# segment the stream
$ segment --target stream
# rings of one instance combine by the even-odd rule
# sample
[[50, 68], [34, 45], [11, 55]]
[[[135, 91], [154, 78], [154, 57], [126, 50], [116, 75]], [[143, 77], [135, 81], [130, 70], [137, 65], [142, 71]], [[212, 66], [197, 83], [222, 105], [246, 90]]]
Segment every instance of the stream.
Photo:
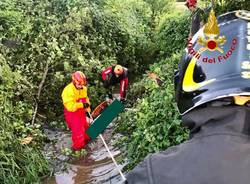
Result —
[[[43, 184], [97, 184], [117, 184], [124, 183], [119, 173], [111, 159], [100, 138], [97, 138], [96, 140], [89, 143], [86, 148], [87, 154], [86, 156], [78, 158], [71, 158], [73, 157], [63, 155], [61, 150], [66, 148], [70, 149], [71, 145], [71, 138], [70, 131], [66, 132], [52, 130], [46, 129], [45, 132], [49, 139], [51, 143], [46, 145], [44, 149], [45, 154], [48, 160], [52, 161], [53, 168], [54, 172], [53, 176], [46, 179]], [[119, 136], [113, 136], [111, 140], [111, 127], [105, 130], [103, 136], [111, 152], [116, 159], [119, 155], [120, 151], [112, 146], [113, 141]], [[125, 165], [124, 164], [122, 165], [118, 165], [121, 170]]]

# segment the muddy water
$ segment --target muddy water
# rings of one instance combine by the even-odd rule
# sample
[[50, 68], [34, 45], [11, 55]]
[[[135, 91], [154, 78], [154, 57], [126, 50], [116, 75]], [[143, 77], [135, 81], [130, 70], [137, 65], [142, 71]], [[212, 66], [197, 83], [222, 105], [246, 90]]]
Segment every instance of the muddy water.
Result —
[[[88, 153], [85, 157], [79, 158], [74, 158], [67, 156], [63, 155], [61, 151], [64, 148], [70, 148], [71, 144], [71, 137], [69, 133], [65, 132], [46, 130], [46, 133], [52, 143], [45, 146], [45, 153], [48, 159], [53, 161], [52, 163], [54, 172], [53, 176], [45, 180], [43, 184], [97, 184], [101, 183], [104, 184], [108, 184], [123, 183], [122, 179], [119, 174], [119, 173], [111, 159], [100, 138], [95, 141], [90, 143], [86, 149]], [[111, 129], [107, 129], [103, 135], [103, 136], [111, 151], [111, 152], [116, 158], [120, 155], [120, 151], [116, 149], [111, 145], [115, 137], [111, 137]], [[124, 165], [119, 165], [119, 168], [122, 169]]]

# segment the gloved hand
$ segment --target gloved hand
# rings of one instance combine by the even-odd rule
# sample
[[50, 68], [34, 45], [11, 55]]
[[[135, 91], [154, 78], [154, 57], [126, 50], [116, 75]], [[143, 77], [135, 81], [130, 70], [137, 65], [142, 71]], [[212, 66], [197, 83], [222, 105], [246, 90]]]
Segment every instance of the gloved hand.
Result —
[[120, 97], [119, 100], [123, 103], [127, 102], [126, 101], [126, 99], [122, 97]]
[[88, 103], [83, 103], [83, 107], [86, 108], [90, 107], [90, 104]]
[[108, 93], [108, 97], [109, 99], [113, 99], [113, 97], [112, 93]]
[[87, 118], [88, 125], [91, 125], [93, 121], [94, 120], [88, 117]]
[[107, 101], [109, 106], [113, 101], [113, 99], [107, 98], [106, 99], [106, 103]]

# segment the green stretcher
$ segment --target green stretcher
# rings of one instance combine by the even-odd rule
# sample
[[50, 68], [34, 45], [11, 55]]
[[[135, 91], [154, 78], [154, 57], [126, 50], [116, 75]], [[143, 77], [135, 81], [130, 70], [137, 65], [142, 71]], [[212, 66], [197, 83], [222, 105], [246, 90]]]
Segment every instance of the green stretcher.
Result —
[[93, 122], [86, 132], [88, 136], [90, 136], [92, 140], [96, 139], [96, 136], [97, 138], [99, 134], [103, 133], [103, 132], [107, 127], [113, 120], [114, 118], [118, 116], [118, 114], [122, 112], [124, 110], [124, 106], [120, 101], [116, 99], [106, 108], [105, 109]]

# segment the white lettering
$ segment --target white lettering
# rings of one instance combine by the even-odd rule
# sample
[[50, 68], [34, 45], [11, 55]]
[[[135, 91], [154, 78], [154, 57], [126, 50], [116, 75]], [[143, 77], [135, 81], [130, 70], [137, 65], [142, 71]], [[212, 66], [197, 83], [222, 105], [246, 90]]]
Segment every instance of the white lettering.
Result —
[[240, 68], [245, 69], [250, 69], [250, 62], [249, 61], [246, 61], [242, 62], [242, 67]]

